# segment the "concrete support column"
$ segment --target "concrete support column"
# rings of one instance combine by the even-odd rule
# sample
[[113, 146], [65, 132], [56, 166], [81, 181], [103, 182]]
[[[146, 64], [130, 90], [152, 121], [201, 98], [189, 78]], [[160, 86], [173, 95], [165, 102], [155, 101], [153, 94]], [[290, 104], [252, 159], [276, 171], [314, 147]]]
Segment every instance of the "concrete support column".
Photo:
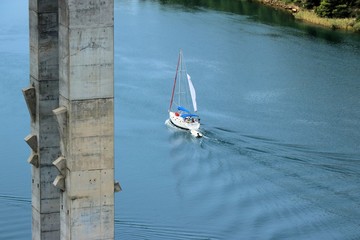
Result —
[[60, 154], [59, 137], [56, 120], [53, 116], [52, 110], [58, 107], [59, 101], [58, 35], [58, 34], [58, 0], [29, 0], [30, 38], [30, 86], [22, 90], [28, 107], [31, 118], [31, 134], [25, 138], [31, 149], [31, 154], [28, 161], [32, 166], [32, 240], [45, 239], [60, 239], [60, 191], [52, 183], [58, 173], [57, 168], [51, 164]]
[[59, 68], [60, 107], [53, 111], [58, 122], [61, 142], [61, 156], [53, 163], [60, 170], [53, 184], [62, 189], [60, 208], [61, 239], [103, 239], [114, 239], [114, 95], [113, 91], [114, 79], [114, 23], [113, 16], [114, 0], [59, 0]]

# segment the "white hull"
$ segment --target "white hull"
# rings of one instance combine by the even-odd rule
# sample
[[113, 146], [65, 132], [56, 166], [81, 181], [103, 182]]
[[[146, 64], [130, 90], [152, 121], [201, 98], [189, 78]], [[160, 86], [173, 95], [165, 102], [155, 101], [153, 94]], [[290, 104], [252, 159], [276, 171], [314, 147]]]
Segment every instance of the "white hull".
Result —
[[178, 116], [173, 112], [170, 111], [169, 114], [169, 118], [172, 124], [179, 128], [187, 130], [198, 130], [200, 126], [200, 123], [197, 121], [192, 122], [191, 120], [189, 121], [188, 121], [180, 116]]

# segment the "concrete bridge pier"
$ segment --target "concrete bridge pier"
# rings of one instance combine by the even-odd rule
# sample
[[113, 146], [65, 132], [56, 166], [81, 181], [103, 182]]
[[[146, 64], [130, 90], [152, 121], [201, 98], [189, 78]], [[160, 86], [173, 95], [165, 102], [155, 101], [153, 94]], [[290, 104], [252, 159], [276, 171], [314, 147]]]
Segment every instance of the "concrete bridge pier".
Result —
[[62, 145], [61, 149], [64, 165], [67, 165], [55, 183], [64, 191], [61, 195], [60, 208], [61, 239], [114, 239], [114, 110], [113, 78], [114, 68], [113, 0], [69, 0], [59, 2], [59, 35], [60, 101], [61, 108], [54, 111], [59, 121], [59, 126]]
[[32, 239], [59, 239], [60, 235], [60, 190], [53, 186], [53, 181], [58, 173], [57, 169], [52, 164], [53, 160], [60, 156], [59, 135], [56, 120], [53, 116], [52, 110], [58, 107], [59, 101], [59, 76], [58, 53], [58, 5], [57, 0], [29, 0], [30, 42], [30, 82], [28, 87], [23, 90], [24, 95], [29, 111], [31, 118], [31, 133], [24, 139], [30, 145], [31, 153], [28, 161], [32, 166]]
[[28, 162], [32, 164], [32, 177], [33, 239], [104, 239], [114, 239], [114, 191], [119, 191], [119, 185], [114, 182], [114, 53], [114, 0], [29, 0], [30, 26], [30, 85], [23, 90], [31, 118], [31, 133], [24, 139], [32, 149]]

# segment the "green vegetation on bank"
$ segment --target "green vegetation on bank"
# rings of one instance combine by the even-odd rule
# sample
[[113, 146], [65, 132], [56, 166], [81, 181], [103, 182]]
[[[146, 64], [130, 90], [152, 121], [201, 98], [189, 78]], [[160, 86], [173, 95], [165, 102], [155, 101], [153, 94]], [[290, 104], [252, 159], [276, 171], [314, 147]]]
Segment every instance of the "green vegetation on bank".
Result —
[[297, 2], [305, 7], [305, 8], [310, 9], [314, 9], [316, 14], [321, 17], [334, 18], [359, 18], [360, 16], [360, 11], [359, 13], [360, 5], [360, 0], [296, 0], [293, 2]]
[[304, 10], [302, 11], [297, 12], [299, 13], [294, 14], [295, 18], [315, 24], [330, 28], [336, 30], [334, 29], [350, 30], [348, 31], [360, 32], [360, 21], [355, 18], [329, 18], [319, 17], [314, 11]]
[[264, 4], [279, 6], [288, 9], [290, 4], [295, 6], [289, 9], [294, 9], [296, 7], [293, 13], [295, 18], [310, 22], [316, 24], [332, 28], [333, 29], [339, 29], [350, 30], [360, 32], [360, 0], [261, 0]]

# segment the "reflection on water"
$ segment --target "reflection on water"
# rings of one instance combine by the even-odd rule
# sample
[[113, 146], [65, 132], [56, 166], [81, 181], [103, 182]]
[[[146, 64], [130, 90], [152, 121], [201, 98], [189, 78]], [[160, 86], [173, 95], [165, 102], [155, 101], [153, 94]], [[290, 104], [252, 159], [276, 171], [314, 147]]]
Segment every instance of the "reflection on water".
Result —
[[[250, 20], [266, 24], [288, 27], [297, 28], [301, 30], [298, 34], [306, 33], [308, 36], [323, 39], [331, 43], [343, 43], [344, 34], [340, 31], [335, 32], [325, 28], [314, 26], [310, 24], [305, 24], [300, 21], [295, 20], [291, 13], [283, 10], [275, 10], [271, 7], [260, 4], [256, 1], [236, 0], [221, 0], [217, 1], [207, 0], [157, 0], [162, 4], [168, 6], [183, 6], [185, 10], [201, 11], [205, 9], [210, 9], [223, 12], [244, 15], [246, 15]], [[360, 42], [360, 35], [356, 34], [352, 36]]]
[[208, 9], [230, 13], [244, 15], [248, 16], [248, 18], [254, 21], [257, 21], [268, 24], [274, 24], [284, 26], [294, 26], [294, 17], [287, 12], [283, 11], [275, 11], [271, 8], [258, 3], [258, 2], [235, 0], [237, 1], [229, 0], [223, 0], [219, 1], [205, 0], [188, 1], [180, 0], [159, 0], [160, 3], [169, 7], [174, 6], [184, 6], [185, 10], [201, 11], [207, 9]]

